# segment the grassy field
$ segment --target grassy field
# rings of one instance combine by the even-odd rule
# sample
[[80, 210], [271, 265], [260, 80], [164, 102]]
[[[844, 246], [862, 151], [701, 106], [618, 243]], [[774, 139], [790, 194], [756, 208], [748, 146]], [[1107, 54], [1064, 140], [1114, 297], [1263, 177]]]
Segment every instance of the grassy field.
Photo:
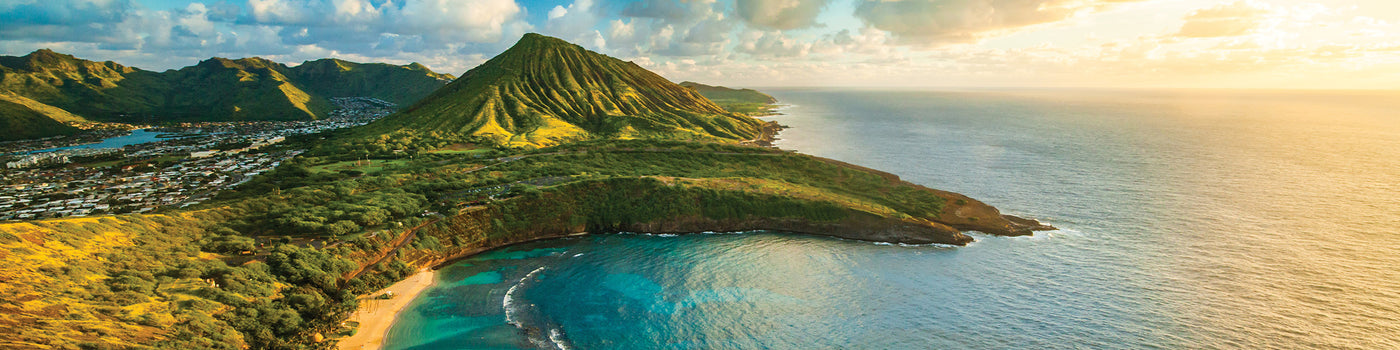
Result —
[[[6, 301], [0, 310], [0, 348], [60, 349], [104, 346], [139, 347], [158, 345], [193, 345], [170, 338], [177, 324], [214, 322], [210, 314], [226, 309], [227, 305], [202, 298], [199, 290], [210, 285], [195, 272], [202, 268], [191, 268], [189, 273], [178, 272], [182, 268], [219, 264], [218, 255], [200, 252], [197, 244], [199, 212], [174, 215], [126, 216], [94, 218], [75, 218], [0, 224], [0, 300]], [[235, 346], [242, 343], [242, 337], [233, 332], [221, 340]], [[167, 269], [175, 269], [176, 273], [166, 274]]]
[[378, 173], [386, 169], [404, 165], [409, 163], [409, 160], [399, 159], [393, 159], [389, 160], [383, 159], [368, 159], [370, 160], [348, 161], [343, 161], [311, 166], [307, 168], [314, 171], [324, 172], [357, 171], [368, 174]]
[[494, 153], [495, 149], [494, 148], [484, 147], [472, 144], [457, 143], [441, 148], [429, 151], [426, 153], [434, 154], [449, 155], [472, 156], [483, 156]]

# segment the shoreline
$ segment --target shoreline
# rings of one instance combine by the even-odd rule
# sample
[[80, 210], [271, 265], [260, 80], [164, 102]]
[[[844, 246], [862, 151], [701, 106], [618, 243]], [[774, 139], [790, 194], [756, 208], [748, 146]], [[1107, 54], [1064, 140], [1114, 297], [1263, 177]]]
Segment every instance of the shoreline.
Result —
[[[436, 271], [429, 268], [422, 268], [416, 273], [386, 288], [361, 297], [361, 306], [346, 321], [353, 321], [359, 323], [355, 334], [338, 340], [337, 349], [344, 350], [376, 350], [381, 349], [390, 329], [397, 320], [401, 312], [409, 306], [423, 291], [436, 284]], [[394, 296], [389, 299], [375, 299], [373, 298], [386, 292], [393, 292]]]

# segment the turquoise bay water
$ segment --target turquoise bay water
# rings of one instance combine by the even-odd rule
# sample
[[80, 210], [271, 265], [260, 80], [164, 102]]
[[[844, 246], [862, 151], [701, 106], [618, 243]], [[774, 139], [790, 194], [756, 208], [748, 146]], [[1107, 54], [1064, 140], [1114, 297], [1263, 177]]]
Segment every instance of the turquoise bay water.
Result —
[[1016, 238], [981, 236], [970, 247], [904, 247], [777, 233], [711, 234], [675, 236], [603, 235], [534, 243], [490, 252], [442, 269], [438, 286], [429, 290], [399, 318], [388, 339], [388, 349], [517, 349], [540, 348], [615, 349], [937, 349], [1073, 349], [1400, 348], [1400, 160], [1400, 93], [1161, 91], [878, 91], [778, 90], [773, 95], [793, 106], [775, 120], [792, 127], [782, 133], [781, 147], [890, 171], [916, 183], [971, 195], [1012, 213], [1046, 220], [1063, 230]]
[[118, 148], [130, 145], [143, 144], [162, 140], [157, 136], [162, 134], [158, 132], [151, 132], [144, 129], [135, 129], [130, 132], [130, 134], [108, 138], [96, 143], [83, 144], [79, 145], [44, 149], [28, 152], [29, 153], [38, 153], [78, 149]]

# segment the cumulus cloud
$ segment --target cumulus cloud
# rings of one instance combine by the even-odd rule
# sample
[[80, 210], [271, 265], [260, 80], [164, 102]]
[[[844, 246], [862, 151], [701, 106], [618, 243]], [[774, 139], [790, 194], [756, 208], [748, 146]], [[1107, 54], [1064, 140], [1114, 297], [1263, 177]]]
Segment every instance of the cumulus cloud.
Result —
[[732, 36], [739, 22], [724, 12], [725, 4], [710, 0], [677, 1], [673, 0], [643, 0], [622, 5], [616, 14], [622, 17], [608, 22], [606, 29], [597, 33], [606, 38], [607, 45], [612, 54], [625, 57], [649, 55], [687, 57], [722, 54], [730, 45]]
[[136, 7], [132, 1], [68, 0], [35, 0], [0, 3], [0, 18], [8, 27], [24, 25], [77, 25], [118, 23], [129, 17]]
[[[530, 28], [520, 18], [524, 11], [514, 0], [412, 0], [373, 3], [367, 0], [247, 0], [247, 10], [222, 2], [211, 5], [195, 2], [180, 8], [158, 11], [144, 9], [129, 0], [43, 0], [0, 4], [0, 40], [13, 40], [97, 43], [108, 49], [127, 50], [146, 48], [172, 50], [184, 49], [229, 50], [248, 44], [272, 44], [260, 49], [278, 51], [277, 46], [321, 45], [332, 49], [360, 53], [385, 53], [389, 49], [417, 50], [429, 47], [448, 49], [466, 43], [497, 43], [506, 33]], [[270, 43], [260, 37], [268, 34], [280, 39], [280, 43]]]
[[1225, 37], [1247, 35], [1262, 27], [1271, 11], [1267, 4], [1241, 0], [1234, 2], [1194, 11], [1185, 18], [1185, 23], [1175, 35], [1181, 37], [1196, 38]]
[[0, 5], [0, 40], [37, 40], [67, 42], [97, 43], [112, 49], [130, 49], [135, 47], [135, 41], [140, 40], [133, 28], [140, 26], [142, 21], [137, 12], [137, 6], [130, 1], [120, 0], [109, 1], [91, 0], [39, 0], [29, 1], [8, 2]]
[[463, 39], [478, 42], [499, 41], [507, 22], [514, 21], [522, 11], [521, 7], [512, 0], [406, 0], [394, 21], [395, 27], [388, 31], [403, 34], [413, 34], [428, 35], [446, 40], [458, 40]]
[[505, 40], [532, 29], [522, 18], [525, 10], [513, 0], [248, 0], [241, 6], [224, 1], [187, 3], [173, 8], [149, 9], [132, 0], [0, 0], [0, 44], [7, 54], [21, 54], [39, 48], [51, 48], [91, 59], [123, 59], [123, 63], [150, 69], [177, 68], [212, 56], [229, 57], [260, 56], [289, 63], [326, 57], [405, 63], [419, 61], [455, 74], [480, 61], [467, 58], [500, 51], [514, 42]]
[[474, 42], [494, 42], [499, 40], [511, 23], [519, 21], [524, 10], [512, 0], [409, 0], [398, 2], [382, 2], [378, 7], [365, 0], [248, 0], [249, 10], [243, 22], [282, 27], [286, 36], [301, 44], [333, 42], [371, 42], [381, 34], [386, 33], [404, 36], [421, 36], [423, 40], [442, 44], [465, 41]]
[[784, 30], [803, 28], [816, 25], [815, 19], [824, 8], [829, 4], [830, 0], [735, 0], [735, 13], [749, 24], [762, 28]]
[[[1096, 81], [1153, 84], [1196, 84], [1234, 75], [1322, 74], [1392, 78], [1380, 86], [1393, 88], [1393, 72], [1400, 71], [1400, 27], [1389, 18], [1372, 18], [1383, 11], [1353, 6], [1331, 7], [1312, 3], [1287, 5], [1265, 0], [1202, 1], [1210, 5], [1190, 12], [1166, 1], [1134, 0], [855, 0], [853, 13], [829, 13], [833, 0], [563, 0], [540, 7], [516, 0], [218, 0], [152, 9], [141, 6], [169, 6], [155, 0], [0, 0], [0, 50], [11, 56], [46, 47], [88, 58], [158, 69], [184, 66], [212, 56], [231, 57], [260, 56], [287, 63], [326, 57], [400, 64], [417, 61], [440, 71], [459, 74], [511, 45], [524, 32], [537, 30], [613, 56], [627, 58], [674, 79], [691, 79], [736, 85], [813, 84], [920, 84], [992, 85], [1017, 83], [1094, 85]], [[1162, 14], [1142, 19], [1141, 32], [1070, 38], [1091, 31], [1122, 31], [1120, 14]], [[990, 45], [962, 45], [1019, 31], [1048, 30]], [[828, 31], [818, 21], [828, 15], [854, 16], [855, 23], [832, 20]], [[1136, 1], [1120, 11], [1105, 10]], [[1039, 45], [1023, 43], [1027, 39], [1046, 41]]]
[[1141, 1], [1137, 0], [858, 0], [855, 15], [870, 26], [893, 33], [907, 44], [936, 45], [975, 42], [981, 39], [1030, 26], [1066, 20], [1080, 14], [1100, 10], [1115, 4]]
[[620, 16], [663, 19], [673, 21], [685, 21], [709, 10], [710, 6], [715, 1], [711, 0], [690, 1], [670, 0], [641, 0], [627, 3], [620, 12]]
[[309, 24], [314, 18], [309, 14], [315, 11], [307, 7], [311, 5], [320, 5], [325, 3], [288, 0], [248, 0], [248, 4], [250, 11], [250, 15], [255, 22], [262, 23], [274, 23], [287, 25], [302, 24]]
[[786, 36], [780, 31], [772, 31], [766, 32], [752, 31], [745, 34], [739, 45], [736, 47], [736, 51], [764, 58], [790, 58], [806, 56], [811, 50], [812, 44], [793, 39]]
[[607, 35], [614, 48], [620, 48], [624, 44], [635, 45], [638, 41], [637, 24], [636, 20], [623, 21], [622, 19], [615, 19], [609, 22], [607, 31]]
[[587, 47], [594, 50], [599, 50], [606, 46], [606, 41], [601, 33], [594, 29], [599, 23], [601, 19], [595, 8], [593, 0], [576, 0], [567, 7], [561, 6], [556, 6], [547, 12], [547, 19], [543, 33], [561, 38]]
[[813, 45], [812, 51], [819, 54], [832, 55], [853, 54], [884, 57], [890, 57], [894, 55], [895, 45], [891, 33], [868, 27], [854, 31], [844, 29], [832, 34], [827, 35]]

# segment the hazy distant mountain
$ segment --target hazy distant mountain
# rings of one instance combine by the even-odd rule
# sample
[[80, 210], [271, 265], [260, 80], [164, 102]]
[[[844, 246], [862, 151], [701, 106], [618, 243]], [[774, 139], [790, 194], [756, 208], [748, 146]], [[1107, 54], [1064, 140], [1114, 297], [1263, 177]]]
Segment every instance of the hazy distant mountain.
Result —
[[730, 112], [754, 115], [769, 114], [773, 113], [773, 104], [777, 103], [777, 99], [771, 96], [753, 89], [734, 89], [721, 86], [714, 86], [687, 81], [679, 84], [685, 87], [694, 89], [702, 95], [724, 108]]
[[455, 81], [403, 111], [372, 124], [365, 129], [374, 132], [408, 131], [439, 134], [448, 137], [483, 137], [499, 144], [545, 146], [573, 140], [601, 138], [645, 138], [715, 140], [745, 140], [760, 136], [762, 122], [743, 116], [729, 113], [694, 90], [682, 87], [635, 64], [590, 51], [562, 40], [537, 34], [527, 34], [508, 50], [466, 73]]
[[[132, 122], [254, 120], [299, 120], [321, 118], [331, 109], [328, 97], [369, 96], [407, 105], [451, 81], [452, 76], [436, 73], [417, 63], [401, 66], [378, 63], [356, 63], [333, 59], [310, 61], [294, 67], [260, 58], [229, 59], [212, 58], [193, 66], [157, 73], [114, 63], [89, 61], [44, 49], [22, 56], [0, 56], [0, 93], [17, 96], [95, 121]], [[10, 107], [0, 118], [14, 118], [18, 116]], [[36, 129], [32, 134], [46, 136], [54, 133]]]
[[682, 86], [694, 89], [707, 98], [718, 103], [726, 102], [759, 103], [769, 104], [777, 102], [776, 98], [753, 89], [735, 89], [722, 86], [714, 86], [688, 81], [678, 84]]

